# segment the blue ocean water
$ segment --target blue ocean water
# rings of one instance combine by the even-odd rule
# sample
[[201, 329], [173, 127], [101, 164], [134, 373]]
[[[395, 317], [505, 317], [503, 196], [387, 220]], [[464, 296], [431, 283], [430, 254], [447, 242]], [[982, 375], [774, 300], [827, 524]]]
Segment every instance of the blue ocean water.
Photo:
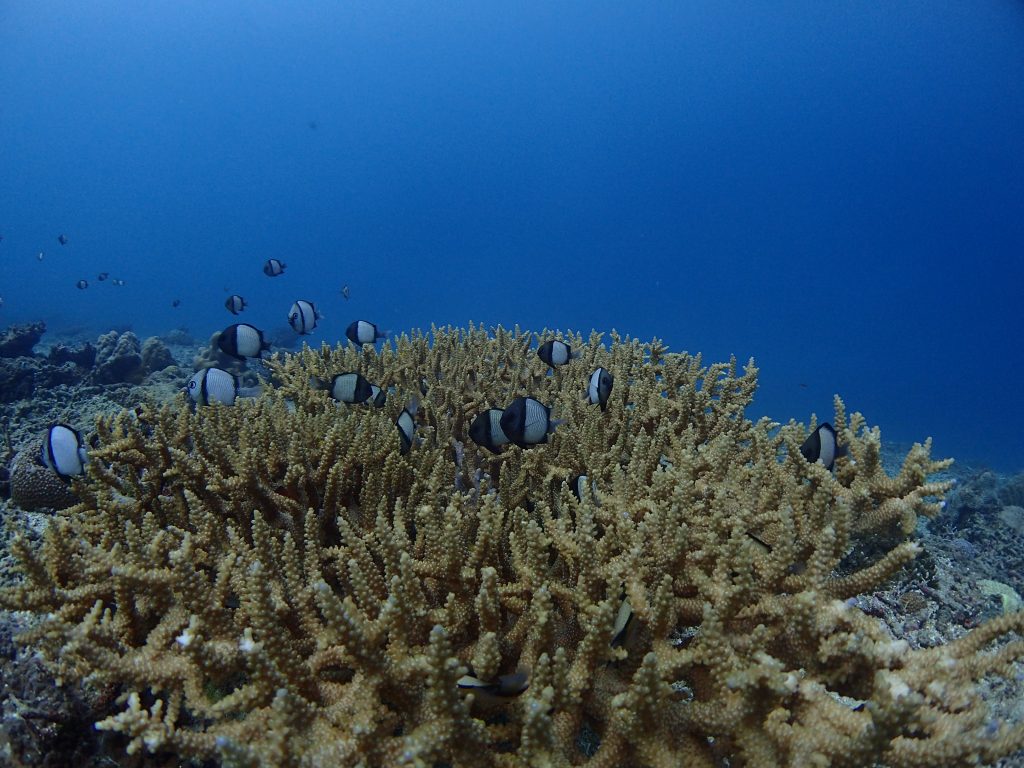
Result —
[[[533, 328], [615, 329], [715, 359], [755, 357], [762, 372], [755, 416], [829, 418], [835, 391], [894, 441], [935, 437], [935, 451], [1009, 470], [1024, 467], [1024, 363], [1020, 301], [1024, 283], [1024, 6], [1014, 0], [945, 2], [449, 3], [91, 2], [43, 0], [0, 4], [0, 325], [44, 318], [52, 332], [126, 325], [145, 335], [184, 325], [200, 339], [232, 322], [222, 301], [236, 291], [251, 302], [243, 318], [270, 331], [282, 326], [293, 299], [310, 298], [327, 316], [310, 341], [338, 341], [351, 319], [366, 318], [394, 331], [468, 321]], [[260, 269], [269, 256], [288, 263], [285, 276], [269, 280]], [[104, 270], [126, 284], [96, 281]]]

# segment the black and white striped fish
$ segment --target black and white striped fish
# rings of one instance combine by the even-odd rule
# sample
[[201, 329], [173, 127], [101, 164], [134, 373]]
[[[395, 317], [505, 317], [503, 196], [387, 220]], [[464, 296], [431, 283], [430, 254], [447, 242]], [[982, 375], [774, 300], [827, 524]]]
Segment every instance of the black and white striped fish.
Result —
[[225, 299], [225, 306], [234, 316], [245, 309], [247, 305], [246, 301], [241, 295], [234, 294]]
[[574, 352], [570, 345], [558, 340], [550, 340], [539, 346], [537, 353], [541, 360], [553, 368], [566, 364], [572, 359], [579, 357], [579, 352]]
[[807, 461], [812, 463], [816, 462], [820, 463], [828, 470], [832, 470], [836, 458], [847, 455], [847, 447], [838, 444], [835, 431], [831, 424], [824, 422], [813, 432], [809, 435], [800, 448], [800, 452]]
[[469, 428], [469, 436], [476, 444], [496, 454], [500, 452], [500, 448], [509, 443], [509, 439], [502, 430], [500, 423], [504, 410], [492, 408], [482, 412], [475, 417]]
[[373, 344], [379, 339], [387, 337], [388, 331], [382, 331], [378, 326], [371, 322], [362, 320], [358, 320], [351, 323], [346, 330], [346, 337], [355, 344]]
[[313, 303], [306, 300], [300, 300], [294, 302], [289, 312], [288, 319], [292, 329], [301, 335], [309, 334], [316, 326], [318, 320], [323, 318], [322, 314], [318, 311]]
[[512, 443], [522, 448], [528, 448], [537, 444], [546, 442], [550, 433], [565, 421], [550, 419], [550, 408], [531, 397], [518, 397], [506, 408], [500, 419], [500, 428]]
[[593, 373], [590, 378], [586, 394], [587, 400], [592, 404], [599, 404], [602, 411], [606, 410], [607, 405], [615, 378], [604, 367], [599, 367]]
[[411, 449], [415, 440], [415, 416], [418, 410], [419, 403], [417, 399], [413, 398], [400, 414], [395, 423], [400, 436], [401, 444], [401, 454], [407, 454]]
[[67, 478], [82, 474], [88, 461], [87, 452], [80, 432], [65, 424], [57, 423], [50, 427], [43, 442], [40, 457], [43, 464], [62, 477]]
[[377, 407], [383, 407], [386, 397], [386, 392], [379, 387], [370, 383], [367, 379], [357, 372], [349, 372], [338, 374], [328, 381], [314, 377], [311, 381], [311, 385], [315, 388], [328, 391], [333, 399], [346, 404], [357, 404], [367, 402]]
[[258, 395], [260, 391], [260, 387], [240, 387], [237, 377], [231, 373], [215, 367], [209, 367], [196, 372], [190, 378], [185, 388], [192, 400], [199, 405], [209, 405], [213, 403], [220, 403], [226, 405], [233, 405], [237, 397], [252, 397]]
[[226, 354], [237, 359], [244, 360], [248, 358], [260, 358], [262, 351], [270, 349], [270, 344], [264, 340], [263, 332], [251, 325], [243, 323], [229, 326], [220, 333], [217, 343], [219, 348]]
[[274, 277], [282, 275], [287, 265], [276, 258], [270, 258], [264, 263], [263, 270], [264, 274], [270, 277]]
[[529, 686], [529, 680], [528, 675], [524, 670], [509, 674], [500, 675], [491, 680], [483, 680], [473, 675], [470, 669], [469, 673], [459, 678], [456, 684], [459, 689], [474, 693], [475, 697], [483, 703], [499, 703], [520, 696]]

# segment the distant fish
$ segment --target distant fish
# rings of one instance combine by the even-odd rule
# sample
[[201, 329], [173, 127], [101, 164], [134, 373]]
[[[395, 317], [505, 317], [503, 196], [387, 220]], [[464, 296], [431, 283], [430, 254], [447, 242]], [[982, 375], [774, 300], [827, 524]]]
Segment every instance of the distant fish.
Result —
[[501, 429], [511, 442], [522, 448], [528, 448], [537, 444], [546, 442], [549, 434], [558, 426], [563, 423], [563, 420], [551, 420], [550, 415], [551, 409], [533, 398], [527, 397], [518, 397], [505, 409], [500, 420]]
[[346, 301], [350, 298], [350, 288], [346, 283], [341, 290], [341, 294]]
[[58, 236], [57, 240], [62, 246], [66, 245], [69, 241], [66, 235], [62, 233]]
[[401, 444], [400, 450], [403, 455], [409, 453], [413, 445], [415, 437], [415, 418], [418, 408], [418, 402], [416, 398], [413, 398], [400, 414], [395, 423], [400, 436]]
[[502, 430], [500, 423], [504, 410], [492, 408], [482, 412], [475, 417], [469, 428], [469, 435], [473, 442], [496, 454], [500, 452], [500, 448], [511, 441]]
[[209, 367], [196, 372], [189, 380], [185, 389], [193, 401], [200, 405], [208, 405], [212, 403], [220, 403], [226, 405], [233, 405], [237, 397], [250, 397], [259, 394], [260, 388], [256, 387], [243, 388], [239, 386], [238, 378], [231, 373], [215, 367]]
[[537, 353], [541, 360], [553, 368], [566, 364], [571, 360], [579, 356], [579, 353], [573, 351], [570, 345], [558, 340], [550, 340], [539, 346]]
[[351, 323], [346, 330], [346, 337], [355, 344], [373, 344], [379, 339], [387, 337], [388, 332], [380, 329], [375, 324], [368, 321], [358, 320]]
[[44, 253], [45, 252], [41, 251], [37, 253], [37, 260], [41, 262], [44, 258]]
[[274, 277], [282, 275], [287, 265], [275, 258], [270, 258], [264, 263], [263, 270], [264, 274], [270, 277]]
[[101, 272], [97, 277], [98, 282], [99, 281], [104, 281], [109, 277], [109, 273], [107, 272]]
[[116, 286], [124, 286], [126, 282], [122, 279], [117, 278], [113, 278], [111, 281], [112, 284]]
[[235, 316], [246, 308], [247, 304], [246, 300], [241, 295], [234, 294], [225, 299], [225, 308]]
[[179, 307], [181, 304], [181, 300], [177, 298], [175, 298], [172, 302], [172, 307], [175, 308]]
[[42, 463], [62, 477], [66, 478], [82, 474], [88, 461], [85, 445], [81, 435], [77, 430], [65, 424], [58, 423], [50, 426], [43, 443], [40, 456]]
[[87, 289], [89, 284], [88, 281], [84, 279], [80, 279], [76, 284], [77, 289]]
[[289, 312], [288, 319], [290, 325], [295, 332], [301, 335], [309, 334], [316, 328], [317, 320], [324, 318], [312, 302], [300, 299], [294, 302]]
[[251, 325], [242, 323], [229, 326], [220, 333], [217, 343], [219, 348], [227, 355], [242, 360], [249, 358], [259, 358], [262, 352], [270, 348], [270, 344], [264, 340], [263, 332]]
[[847, 447], [838, 444], [835, 431], [831, 424], [824, 421], [815, 431], [811, 433], [801, 446], [800, 451], [804, 458], [810, 463], [819, 462], [828, 470], [832, 470], [836, 458], [847, 455]]
[[586, 395], [587, 400], [592, 404], [599, 404], [602, 411], [606, 410], [614, 380], [613, 376], [603, 367], [599, 367], [593, 373], [590, 378]]
[[2, 308], [4, 304], [4, 299], [1, 295], [0, 297], [0, 308]]

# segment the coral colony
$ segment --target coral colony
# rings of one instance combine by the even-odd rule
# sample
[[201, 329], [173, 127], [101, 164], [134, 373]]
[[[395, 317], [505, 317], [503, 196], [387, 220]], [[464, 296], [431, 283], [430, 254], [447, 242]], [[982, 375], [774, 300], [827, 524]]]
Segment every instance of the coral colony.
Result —
[[[928, 442], [912, 447], [895, 477], [880, 466], [880, 432], [836, 398], [829, 463], [807, 458], [805, 440], [821, 426], [745, 419], [757, 383], [757, 368], [669, 353], [656, 341], [564, 335], [556, 372], [531, 349], [555, 336], [473, 328], [398, 337], [378, 350], [325, 346], [267, 359], [271, 382], [259, 396], [194, 407], [187, 398], [98, 418], [85, 474], [70, 481], [79, 502], [52, 519], [38, 545], [19, 537], [12, 545], [23, 579], [0, 592], [0, 604], [42, 617], [21, 639], [42, 652], [59, 677], [117, 691], [117, 711], [96, 726], [125, 735], [130, 753], [145, 751], [239, 766], [942, 766], [989, 761], [1024, 746], [1024, 729], [992, 722], [978, 682], [988, 674], [1007, 674], [1024, 649], [1018, 640], [992, 653], [992, 643], [1024, 628], [1024, 612], [1001, 615], [948, 645], [914, 651], [851, 601], [889, 579], [918, 554], [910, 538], [919, 517], [935, 515], [950, 484], [927, 479], [950, 462], [930, 459]], [[316, 383], [355, 373], [393, 394], [383, 403], [340, 401]], [[510, 420], [498, 411], [528, 397], [520, 447], [498, 433]], [[870, 540], [875, 554], [868, 561], [849, 561], [851, 546]], [[587, 386], [599, 367], [609, 376], [600, 398]]]

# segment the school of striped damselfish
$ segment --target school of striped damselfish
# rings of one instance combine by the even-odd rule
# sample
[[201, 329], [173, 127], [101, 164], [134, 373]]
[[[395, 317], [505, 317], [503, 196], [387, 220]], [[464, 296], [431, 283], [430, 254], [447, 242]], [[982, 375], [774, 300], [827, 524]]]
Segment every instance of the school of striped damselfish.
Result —
[[[534, 397], [521, 395], [503, 408], [489, 408], [474, 416], [469, 429], [469, 438], [478, 446], [497, 455], [510, 444], [526, 449], [545, 443], [563, 420], [552, 418], [551, 408]], [[57, 423], [49, 426], [38, 461], [66, 480], [84, 473], [88, 460], [88, 450], [81, 433], [66, 423]], [[244, 387], [234, 373], [215, 366], [201, 369], [193, 374], [182, 389], [196, 407], [214, 405], [232, 406], [241, 397], [256, 397], [261, 387]], [[348, 406], [366, 404], [379, 408], [384, 406], [388, 392], [358, 372], [340, 372], [328, 379], [312, 378], [309, 385], [327, 392], [338, 403]], [[241, 361], [258, 360], [271, 346], [260, 329], [248, 323], [238, 322], [227, 326], [217, 336], [217, 346], [226, 355]], [[813, 431], [801, 446], [800, 452], [807, 461], [820, 463], [831, 470], [837, 457], [845, 455], [845, 447], [839, 444], [833, 426], [824, 422]], [[323, 316], [311, 300], [297, 298], [290, 307], [287, 317], [290, 326], [299, 336], [312, 333]], [[606, 410], [614, 383], [613, 374], [601, 366], [589, 375], [583, 397], [590, 403]], [[406, 454], [417, 444], [416, 429], [417, 399], [413, 396], [395, 420], [401, 453]], [[535, 353], [551, 369], [566, 365], [580, 354], [563, 340], [550, 339], [540, 344]], [[375, 345], [390, 334], [371, 321], [360, 319], [350, 322], [345, 331], [346, 338], [355, 346]], [[236, 316], [247, 309], [248, 303], [240, 294], [232, 294], [223, 302], [227, 311]], [[284, 275], [287, 265], [278, 259], [270, 258], [263, 264], [263, 273], [272, 279]], [[578, 495], [585, 490], [586, 476], [574, 478], [573, 489]], [[344, 298], [349, 299], [348, 285], [341, 290]]]

